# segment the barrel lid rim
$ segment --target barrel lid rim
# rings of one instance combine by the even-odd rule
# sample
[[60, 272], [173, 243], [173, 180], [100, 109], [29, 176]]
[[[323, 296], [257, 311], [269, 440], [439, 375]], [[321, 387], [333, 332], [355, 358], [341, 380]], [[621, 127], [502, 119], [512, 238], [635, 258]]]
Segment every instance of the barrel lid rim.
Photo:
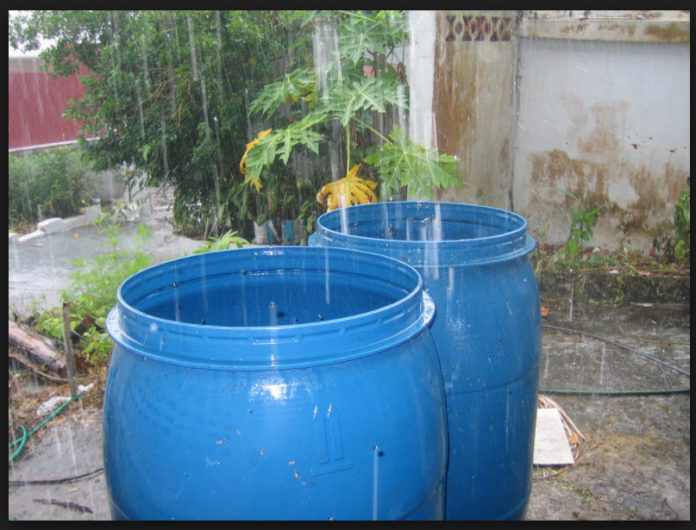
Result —
[[[266, 367], [263, 352], [277, 350], [279, 344], [286, 344], [298, 337], [329, 336], [343, 333], [347, 330], [365, 326], [376, 319], [384, 320], [393, 317], [407, 323], [409, 328], [419, 323], [419, 329], [428, 325], [433, 315], [424, 318], [422, 305], [426, 295], [422, 277], [414, 267], [395, 258], [374, 253], [337, 247], [285, 247], [254, 247], [219, 251], [179, 258], [151, 266], [136, 273], [122, 283], [117, 292], [117, 304], [110, 312], [107, 322], [107, 329], [114, 340], [147, 355], [149, 350], [159, 358], [163, 357], [162, 352], [157, 352], [152, 347], [128, 336], [123, 327], [124, 319], [137, 321], [140, 329], [148, 328], [156, 332], [164, 333], [168, 336], [203, 336], [212, 341], [228, 339], [236, 346], [256, 352], [253, 364], [240, 359], [231, 364], [243, 368], [246, 364], [263, 365], [267, 368], [279, 365], [302, 364], [291, 359], [274, 363], [272, 357], [266, 359], [270, 364]], [[366, 312], [333, 319], [289, 325], [245, 326], [202, 325], [189, 322], [179, 322], [150, 314], [126, 302], [122, 291], [127, 282], [137, 275], [159, 267], [172, 266], [174, 261], [191, 260], [201, 256], [233, 252], [274, 255], [279, 255], [292, 248], [298, 248], [302, 252], [344, 254], [367, 260], [392, 264], [415, 280], [414, 287], [405, 295], [391, 303]], [[186, 363], [207, 364], [206, 358], [186, 357]], [[337, 358], [335, 352], [329, 352], [324, 357], [332, 357], [331, 362]], [[247, 340], [251, 334], [260, 341]]]
[[[327, 327], [333, 323], [342, 323], [346, 321], [353, 321], [357, 318], [383, 312], [406, 301], [416, 297], [423, 288], [423, 281], [419, 272], [411, 265], [395, 258], [363, 250], [346, 249], [339, 247], [299, 247], [284, 246], [283, 249], [294, 248], [326, 250], [333, 253], [337, 252], [349, 254], [360, 254], [371, 255], [371, 259], [385, 260], [399, 266], [404, 266], [409, 273], [414, 274], [417, 280], [416, 286], [405, 296], [392, 303], [373, 310], [355, 315], [322, 321], [288, 325], [264, 326], [230, 326], [206, 325], [205, 329], [216, 329], [228, 331], [244, 331], [250, 329], [261, 332], [266, 330], [275, 332], [292, 329], [305, 329], [310, 328], [314, 329], [323, 326]], [[134, 307], [123, 299], [122, 292], [123, 287], [133, 278], [141, 273], [181, 260], [186, 260], [196, 255], [191, 255], [157, 264], [137, 272], [122, 282], [117, 291], [117, 305], [140, 317], [145, 317], [154, 321], [160, 321], [166, 325], [188, 326], [192, 328], [201, 326], [199, 324], [184, 322], [178, 322], [148, 314]], [[242, 252], [249, 250], [269, 252], [273, 255], [277, 255], [281, 253], [277, 247], [251, 247], [247, 249], [233, 249], [210, 252], [206, 255], [219, 254], [230, 252]]]
[[491, 206], [441, 201], [387, 201], [375, 203], [354, 205], [343, 208], [348, 212], [371, 209], [375, 209], [380, 205], [386, 205], [393, 208], [402, 205], [408, 207], [418, 207], [439, 205], [446, 208], [455, 209], [479, 210], [483, 212], [492, 213], [512, 219], [520, 224], [516, 227], [503, 233], [482, 237], [463, 238], [455, 239], [427, 240], [388, 239], [353, 234], [348, 234], [326, 226], [326, 220], [341, 215], [338, 209], [322, 214], [317, 220], [317, 232], [323, 232], [340, 239], [355, 239], [367, 242], [381, 242], [388, 241], [390, 245], [406, 248], [425, 245], [440, 247], [452, 247], [465, 245], [470, 247], [479, 246], [494, 246], [498, 243], [512, 240], [519, 237], [524, 241], [522, 235], [526, 234], [528, 223], [524, 217], [514, 212]]

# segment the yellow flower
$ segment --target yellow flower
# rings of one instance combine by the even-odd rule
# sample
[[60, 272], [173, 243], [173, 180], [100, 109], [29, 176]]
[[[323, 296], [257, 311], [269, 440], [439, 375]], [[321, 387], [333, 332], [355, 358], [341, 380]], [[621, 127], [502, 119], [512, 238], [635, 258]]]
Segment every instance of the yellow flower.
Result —
[[[248, 173], [246, 169], [246, 164], [245, 160], [250, 150], [256, 145], [264, 138], [269, 135], [273, 131], [270, 128], [266, 130], [259, 132], [256, 138], [250, 142], [246, 146], [246, 150], [240, 162], [240, 170], [245, 178], [245, 182], [249, 181], [248, 180]], [[253, 183], [258, 191], [260, 191], [262, 186], [260, 179], [258, 179]]]
[[377, 186], [377, 182], [360, 178], [357, 174], [362, 164], [357, 164], [349, 171], [345, 177], [336, 181], [328, 183], [321, 188], [316, 197], [317, 201], [321, 204], [327, 207], [327, 211], [331, 211], [337, 208], [357, 204], [377, 203], [377, 198], [373, 191]]

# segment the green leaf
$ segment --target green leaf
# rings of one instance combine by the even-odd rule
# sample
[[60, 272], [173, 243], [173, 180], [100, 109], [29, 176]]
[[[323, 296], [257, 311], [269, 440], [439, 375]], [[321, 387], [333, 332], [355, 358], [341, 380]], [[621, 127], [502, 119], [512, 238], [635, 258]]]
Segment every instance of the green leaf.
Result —
[[316, 79], [314, 71], [307, 68], [299, 68], [285, 75], [281, 81], [267, 84], [257, 98], [254, 100], [249, 109], [251, 113], [261, 113], [264, 117], [269, 117], [275, 113], [279, 108], [292, 102], [297, 102], [301, 98], [312, 97], [314, 93]]
[[397, 87], [397, 83], [381, 78], [365, 78], [348, 84], [341, 90], [333, 90], [326, 108], [337, 118], [341, 120], [342, 127], [346, 127], [353, 117], [365, 112], [374, 112], [384, 113], [389, 104], [399, 107], [406, 108], [406, 102]]
[[357, 64], [364, 60], [366, 50], [370, 50], [372, 58], [378, 53], [388, 61], [394, 61], [395, 50], [402, 44], [408, 41], [408, 21], [404, 12], [398, 11], [383, 11], [371, 12], [360, 11], [356, 12], [344, 12], [338, 30], [340, 48], [345, 58], [353, 64]]
[[687, 255], [688, 251], [688, 246], [685, 240], [679, 240], [674, 249], [674, 254], [676, 258], [680, 260], [682, 259]]
[[387, 143], [374, 153], [365, 159], [366, 163], [377, 166], [379, 176], [383, 183], [387, 193], [393, 193], [403, 186], [408, 186], [410, 191], [418, 195], [433, 199], [435, 189], [463, 185], [460, 174], [457, 169], [458, 165], [457, 159], [449, 155], [440, 153], [435, 149], [428, 149], [407, 139], [403, 130], [399, 127], [394, 127], [390, 135], [391, 143]]
[[292, 150], [299, 145], [304, 146], [318, 154], [320, 141], [324, 139], [322, 135], [310, 129], [328, 119], [328, 114], [317, 113], [308, 115], [303, 119], [293, 123], [287, 129], [276, 129], [269, 135], [262, 139], [248, 151], [246, 159], [247, 182], [254, 185], [262, 179], [262, 172], [268, 169], [278, 157], [286, 165], [287, 164]]

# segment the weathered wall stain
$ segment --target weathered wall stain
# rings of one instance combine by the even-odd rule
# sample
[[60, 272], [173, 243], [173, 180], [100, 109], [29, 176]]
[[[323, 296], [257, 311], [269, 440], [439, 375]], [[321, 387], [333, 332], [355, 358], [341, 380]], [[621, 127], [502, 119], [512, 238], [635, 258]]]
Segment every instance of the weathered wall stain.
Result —
[[604, 31], [611, 33], [612, 32], [623, 32], [627, 33], [629, 38], [633, 37], [636, 29], [635, 25], [622, 25], [618, 24], [602, 25], [600, 24], [598, 27], [599, 32]]
[[[571, 157], [562, 150], [555, 149], [531, 155], [531, 176], [532, 198], [524, 211], [532, 218], [539, 219], [538, 212], [544, 210], [550, 219], [567, 219], [551, 235], [552, 243], [563, 243], [569, 232], [572, 210], [580, 210], [580, 205], [562, 191], [567, 190], [581, 199], [587, 198], [586, 210], [601, 207], [599, 219], [595, 231], [597, 237], [590, 243], [597, 244], [606, 239], [616, 239], [617, 230], [625, 237], [631, 238], [640, 246], [651, 246], [652, 240], [664, 238], [672, 228], [673, 205], [687, 181], [688, 171], [665, 163], [661, 173], [643, 163], [637, 166], [625, 161], [614, 164], [599, 163], [591, 160]], [[618, 178], [625, 178], [635, 192], [636, 199], [623, 205], [609, 184]]]
[[645, 28], [644, 33], [655, 37], [664, 42], [673, 42], [690, 43], [690, 28], [688, 28], [673, 22], [666, 26], [662, 24], [650, 24]]
[[587, 23], [577, 23], [579, 24], [564, 26], [560, 31], [561, 34], [565, 34], [573, 32], [578, 33], [580, 33], [586, 30], [589, 26]]
[[512, 165], [511, 138], [514, 122], [514, 92], [515, 44], [510, 35], [514, 35], [514, 22], [509, 16], [505, 17], [495, 12], [487, 12], [485, 17], [464, 12], [445, 11], [437, 13], [437, 35], [435, 45], [433, 108], [436, 124], [436, 144], [439, 150], [458, 157], [465, 186], [458, 188], [450, 188], [435, 195], [438, 200], [484, 204], [506, 208], [510, 208], [510, 197]]
[[680, 158], [674, 166], [661, 148], [673, 153], [675, 149], [668, 149], [662, 139], [647, 135], [637, 127], [630, 101], [607, 98], [590, 104], [573, 91], [562, 92], [560, 100], [570, 126], [565, 129], [563, 147], [543, 149], [543, 143], [527, 155], [530, 161], [529, 200], [516, 205], [520, 207], [520, 213], [529, 217], [530, 227], [550, 225], [543, 238], [550, 243], [561, 244], [567, 239], [573, 212], [582, 206], [562, 192], [566, 189], [581, 199], [587, 198], [586, 210], [601, 207], [599, 218], [591, 244], [614, 248], [619, 241], [629, 241], [634, 248], [649, 250], [654, 240], [663, 240], [671, 234], [674, 202], [686, 184], [689, 171]]
[[690, 43], [690, 11], [613, 11], [597, 10], [599, 11], [523, 11], [519, 35], [523, 37], [604, 41], [654, 42], [665, 43]]
[[[564, 243], [568, 236], [572, 210], [581, 206], [563, 193], [564, 189], [588, 201], [586, 208], [602, 207], [591, 245], [612, 248], [625, 244], [638, 250], [649, 250], [653, 240], [673, 231], [674, 202], [687, 184], [688, 171], [688, 49], [683, 45], [664, 45], [688, 40], [688, 18], [673, 25], [660, 18], [648, 21], [602, 16], [536, 21], [508, 12], [445, 11], [435, 13], [432, 104], [434, 131], [432, 146], [459, 158], [465, 186], [435, 194], [438, 200], [476, 203], [512, 209], [528, 218], [531, 233], [548, 243]], [[499, 37], [510, 28], [510, 37]]]

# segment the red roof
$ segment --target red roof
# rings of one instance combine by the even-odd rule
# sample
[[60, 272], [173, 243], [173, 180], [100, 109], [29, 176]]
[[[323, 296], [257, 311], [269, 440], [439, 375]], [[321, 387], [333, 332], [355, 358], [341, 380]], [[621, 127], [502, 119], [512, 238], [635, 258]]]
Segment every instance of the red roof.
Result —
[[9, 133], [9, 149], [76, 140], [79, 136], [80, 126], [73, 120], [67, 121], [63, 116], [68, 100], [82, 97], [85, 91], [79, 80], [79, 76], [88, 73], [85, 67], [79, 73], [68, 77], [54, 77], [49, 73], [39, 71], [40, 60], [36, 58], [10, 58], [9, 77], [9, 104], [8, 111]]

